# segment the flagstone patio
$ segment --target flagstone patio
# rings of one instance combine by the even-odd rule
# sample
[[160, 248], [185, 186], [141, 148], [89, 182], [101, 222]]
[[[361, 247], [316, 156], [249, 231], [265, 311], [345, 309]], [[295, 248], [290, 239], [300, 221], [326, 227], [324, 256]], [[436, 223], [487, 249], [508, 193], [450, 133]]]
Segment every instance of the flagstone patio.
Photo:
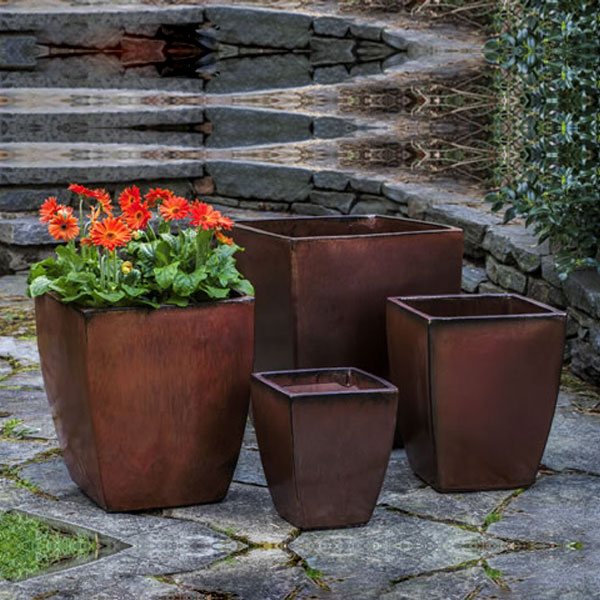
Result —
[[108, 514], [94, 505], [71, 481], [64, 467], [44, 393], [35, 340], [31, 336], [32, 303], [23, 296], [25, 279], [22, 274], [0, 278], [0, 304], [2, 327], [13, 334], [0, 336], [0, 426], [10, 418], [19, 418], [30, 430], [22, 439], [0, 436], [0, 511], [19, 510], [74, 530], [98, 532], [103, 548], [101, 554], [19, 582], [0, 581], [0, 599], [211, 599], [277, 600], [308, 599], [419, 599], [462, 600], [507, 598], [587, 600], [600, 597], [600, 420], [595, 392], [571, 379], [561, 390], [556, 417], [536, 484], [526, 490], [462, 494], [438, 494], [411, 473], [404, 450], [394, 450], [376, 511], [367, 527], [302, 533], [276, 515], [267, 489], [252, 426], [248, 425], [241, 455], [229, 494], [223, 503], [135, 513]]

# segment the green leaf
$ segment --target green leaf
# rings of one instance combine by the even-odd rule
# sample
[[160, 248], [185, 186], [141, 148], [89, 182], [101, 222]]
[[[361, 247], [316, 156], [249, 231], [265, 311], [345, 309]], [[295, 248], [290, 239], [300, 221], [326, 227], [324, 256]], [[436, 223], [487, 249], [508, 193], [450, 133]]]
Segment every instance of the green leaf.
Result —
[[202, 284], [200, 287], [210, 298], [219, 299], [227, 298], [229, 295], [229, 288], [221, 288], [213, 286], [206, 284]]
[[206, 271], [203, 267], [191, 273], [178, 272], [173, 283], [173, 290], [178, 296], [187, 297], [193, 295], [198, 289], [200, 282], [206, 279]]
[[164, 291], [172, 286], [174, 282], [175, 278], [178, 273], [179, 261], [176, 261], [163, 267], [155, 267], [153, 272], [157, 282], [159, 289]]
[[244, 279], [239, 279], [234, 285], [234, 289], [244, 295], [254, 296], [255, 294], [254, 288], [252, 284], [248, 280]]
[[107, 292], [98, 290], [94, 290], [92, 293], [93, 296], [102, 300], [109, 304], [116, 304], [125, 297], [125, 292], [118, 290]]
[[40, 296], [52, 290], [52, 282], [49, 278], [44, 275], [42, 275], [35, 278], [28, 287], [28, 291], [31, 297], [35, 297]]
[[187, 298], [183, 298], [174, 295], [169, 297], [169, 299], [165, 302], [168, 304], [173, 304], [181, 307], [185, 307], [189, 305], [189, 301]]

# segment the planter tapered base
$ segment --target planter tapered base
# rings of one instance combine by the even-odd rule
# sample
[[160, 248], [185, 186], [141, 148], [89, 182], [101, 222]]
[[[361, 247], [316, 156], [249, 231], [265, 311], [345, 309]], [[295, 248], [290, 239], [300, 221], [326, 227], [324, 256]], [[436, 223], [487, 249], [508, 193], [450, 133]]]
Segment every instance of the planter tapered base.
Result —
[[253, 338], [253, 298], [246, 297], [180, 308], [164, 307], [156, 310], [138, 309], [79, 309], [46, 295], [36, 299], [36, 317], [42, 369], [47, 394], [63, 455], [71, 477], [89, 497], [106, 510], [121, 511], [217, 502], [226, 495], [239, 454], [248, 408]]
[[316, 370], [261, 373], [253, 375], [252, 396], [254, 419], [262, 462], [273, 500], [279, 515], [301, 529], [318, 529], [357, 526], [369, 521], [384, 479], [392, 447], [398, 391], [389, 383], [356, 369], [321, 369]]

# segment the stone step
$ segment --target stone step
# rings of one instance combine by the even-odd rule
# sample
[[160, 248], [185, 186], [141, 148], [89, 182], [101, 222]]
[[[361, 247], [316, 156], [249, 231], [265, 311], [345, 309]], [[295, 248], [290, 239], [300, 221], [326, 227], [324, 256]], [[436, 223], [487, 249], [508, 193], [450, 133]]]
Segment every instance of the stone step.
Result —
[[359, 128], [353, 120], [334, 117], [313, 117], [306, 115], [281, 111], [223, 107], [205, 109], [184, 109], [168, 112], [96, 112], [86, 115], [65, 113], [0, 115], [0, 129], [3, 143], [48, 142], [57, 143], [76, 143], [146, 145], [219, 148], [228, 148], [296, 142], [319, 138], [326, 139], [350, 135]]

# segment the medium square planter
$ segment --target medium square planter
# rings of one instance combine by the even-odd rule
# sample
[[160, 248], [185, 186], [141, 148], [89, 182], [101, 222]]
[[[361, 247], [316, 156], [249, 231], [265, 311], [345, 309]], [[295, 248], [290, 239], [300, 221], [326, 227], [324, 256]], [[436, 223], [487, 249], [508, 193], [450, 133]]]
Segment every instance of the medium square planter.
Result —
[[238, 268], [256, 287], [256, 327], [255, 370], [337, 367], [341, 365], [351, 365], [384, 377], [389, 373], [385, 333], [385, 303], [388, 296], [461, 292], [462, 232], [457, 228], [401, 218], [376, 216], [300, 217], [282, 219], [266, 219], [237, 222], [234, 235], [237, 243], [247, 250], [238, 257]]
[[359, 525], [368, 522], [376, 503], [384, 478], [392, 447], [397, 406], [397, 389], [387, 382], [357, 369], [340, 368], [299, 371], [286, 371], [254, 374], [252, 380], [252, 398], [253, 414], [262, 462], [272, 497], [279, 515], [301, 529], [333, 528]]
[[423, 479], [439, 491], [462, 491], [516, 488], [533, 484], [549, 433], [556, 403], [562, 362], [565, 330], [565, 314], [548, 306], [516, 295], [465, 295], [457, 296], [390, 298], [386, 309], [391, 372], [391, 379], [399, 388], [399, 425], [412, 469]]
[[238, 457], [248, 410], [253, 338], [253, 297], [242, 297], [181, 308], [168, 306], [155, 310], [140, 308], [83, 309], [60, 302], [49, 294], [35, 299], [38, 339], [44, 383], [65, 462], [72, 478], [89, 497], [106, 510], [119, 511], [175, 506], [219, 501], [226, 495]]

